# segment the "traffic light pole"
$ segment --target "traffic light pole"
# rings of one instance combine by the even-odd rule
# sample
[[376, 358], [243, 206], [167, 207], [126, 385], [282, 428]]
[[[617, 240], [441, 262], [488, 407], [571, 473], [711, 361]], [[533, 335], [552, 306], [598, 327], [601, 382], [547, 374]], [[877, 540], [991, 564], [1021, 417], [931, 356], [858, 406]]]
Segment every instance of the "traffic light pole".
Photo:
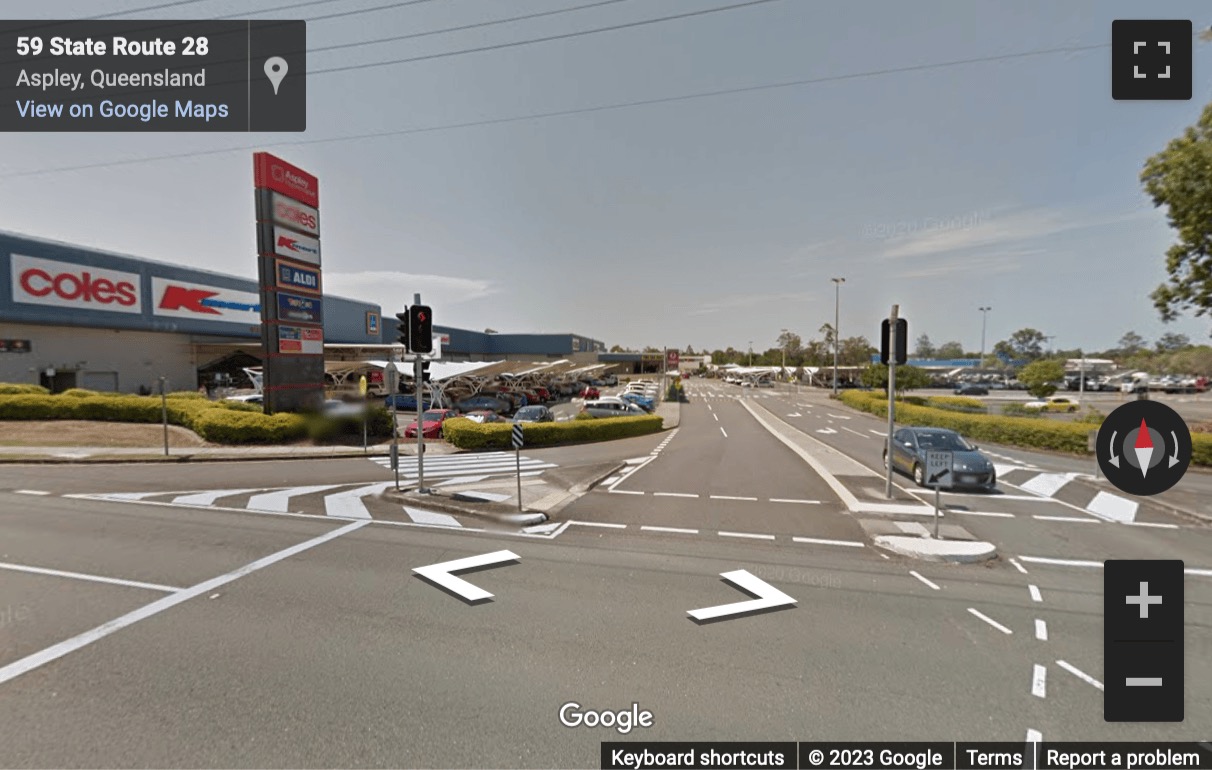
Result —
[[899, 305], [893, 305], [891, 309], [889, 333], [888, 380], [888, 415], [886, 453], [886, 495], [890, 500], [893, 496], [893, 455], [894, 442], [893, 438], [895, 419], [895, 377], [898, 353], [897, 346], [897, 329], [899, 310]]
[[[417, 455], [418, 483], [417, 492], [422, 495], [427, 492], [424, 481], [424, 426], [422, 418], [424, 411], [423, 388], [423, 372], [421, 354], [415, 353], [414, 368], [414, 389], [417, 407]], [[417, 292], [414, 296], [414, 305], [421, 305], [421, 295]]]
[[394, 489], [399, 492], [399, 436], [397, 411], [398, 407], [397, 403], [399, 384], [395, 348], [389, 351], [389, 362], [387, 368], [388, 391], [391, 395], [391, 409], [392, 441], [390, 451], [391, 466], [394, 473]]

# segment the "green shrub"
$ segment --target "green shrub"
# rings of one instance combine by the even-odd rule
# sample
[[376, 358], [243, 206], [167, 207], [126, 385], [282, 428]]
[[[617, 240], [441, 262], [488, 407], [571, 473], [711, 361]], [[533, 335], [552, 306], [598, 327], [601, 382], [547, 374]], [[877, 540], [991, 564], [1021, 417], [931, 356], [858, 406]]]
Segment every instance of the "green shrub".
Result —
[[286, 413], [271, 415], [249, 413], [227, 410], [210, 409], [198, 414], [193, 421], [192, 429], [205, 440], [217, 443], [235, 444], [252, 443], [281, 443], [300, 439], [307, 435], [307, 420], [300, 415]]
[[1076, 420], [1078, 422], [1089, 424], [1101, 425], [1105, 419], [1105, 415], [1095, 409], [1091, 408], [1079, 416]]
[[1028, 408], [1022, 404], [1014, 403], [1010, 403], [1002, 406], [1002, 413], [1007, 416], [1011, 416], [1029, 418], [1038, 418], [1042, 417], [1044, 413], [1042, 409], [1036, 408]]
[[260, 413], [264, 411], [262, 405], [238, 401], [219, 400], [211, 403], [214, 407], [236, 411], [253, 412]]
[[[638, 436], [660, 431], [664, 419], [655, 415], [637, 415], [637, 416], [579, 419], [564, 422], [532, 423], [524, 425], [524, 440], [527, 447], [601, 441]], [[446, 421], [443, 427], [445, 439], [452, 445], [462, 449], [499, 448], [509, 448], [511, 444], [512, 423], [479, 423], [463, 418], [453, 418]]]
[[80, 397], [89, 397], [102, 395], [100, 392], [81, 388], [72, 388], [57, 394], [64, 397], [71, 397], [75, 398]]
[[1192, 435], [1193, 444], [1192, 457], [1192, 465], [1212, 466], [1212, 434], [1205, 434], [1197, 433]]
[[960, 396], [933, 396], [926, 399], [923, 405], [953, 411], [976, 413], [983, 413], [987, 412], [985, 404], [978, 399]]
[[166, 398], [171, 399], [182, 399], [205, 400], [209, 400], [206, 395], [197, 391], [174, 391], [166, 394]]
[[20, 394], [43, 395], [49, 395], [49, 390], [43, 386], [32, 384], [0, 383], [0, 395], [16, 395]]

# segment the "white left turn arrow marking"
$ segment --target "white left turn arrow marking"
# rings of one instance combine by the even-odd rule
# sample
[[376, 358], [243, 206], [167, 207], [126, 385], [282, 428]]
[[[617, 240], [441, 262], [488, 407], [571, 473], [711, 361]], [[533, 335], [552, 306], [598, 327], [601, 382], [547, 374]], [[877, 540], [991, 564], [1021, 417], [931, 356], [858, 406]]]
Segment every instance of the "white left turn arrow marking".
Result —
[[453, 573], [507, 562], [520, 560], [517, 555], [507, 550], [503, 550], [486, 554], [416, 568], [412, 571], [420, 576], [469, 602], [477, 602], [492, 598], [492, 594], [454, 575]]
[[792, 606], [796, 604], [796, 600], [745, 570], [738, 570], [730, 572], [721, 573], [721, 577], [744, 591], [758, 597], [752, 600], [688, 611], [691, 617], [699, 621], [718, 619], [734, 615], [785, 606]]

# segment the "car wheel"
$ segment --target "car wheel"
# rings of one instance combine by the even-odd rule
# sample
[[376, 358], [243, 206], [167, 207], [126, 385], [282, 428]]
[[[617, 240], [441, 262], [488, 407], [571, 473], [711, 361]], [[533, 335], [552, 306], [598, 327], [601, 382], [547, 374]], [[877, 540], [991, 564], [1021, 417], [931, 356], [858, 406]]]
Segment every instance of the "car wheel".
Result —
[[915, 483], [919, 486], [925, 487], [924, 467], [921, 464], [915, 463], [913, 467], [913, 478]]
[[884, 469], [888, 469], [888, 457], [886, 449], [883, 454], [882, 460]]
[[1067, 411], [1070, 413], [1072, 413], [1076, 412], [1076, 407], [1069, 407]]

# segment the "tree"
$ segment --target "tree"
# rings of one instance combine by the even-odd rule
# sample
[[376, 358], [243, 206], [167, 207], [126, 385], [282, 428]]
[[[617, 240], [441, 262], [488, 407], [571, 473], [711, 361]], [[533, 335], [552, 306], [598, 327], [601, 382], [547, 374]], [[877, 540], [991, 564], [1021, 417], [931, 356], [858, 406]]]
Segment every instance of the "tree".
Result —
[[834, 347], [834, 339], [835, 335], [833, 326], [828, 323], [824, 323], [818, 331], [824, 335], [824, 344], [831, 349]]
[[995, 355], [986, 355], [984, 359], [981, 361], [980, 366], [983, 369], [1000, 369], [1004, 367], [1004, 362]]
[[1018, 375], [1019, 381], [1026, 385], [1029, 393], [1039, 398], [1045, 398], [1056, 392], [1057, 388], [1055, 383], [1064, 380], [1064, 365], [1059, 361], [1051, 359], [1033, 361], [1023, 368]]
[[1212, 114], [1211, 104], [1205, 107], [1196, 125], [1185, 130], [1182, 136], [1171, 140], [1167, 147], [1146, 161], [1140, 179], [1156, 207], [1166, 206], [1168, 222], [1176, 232], [1177, 240], [1166, 252], [1167, 282], [1157, 287], [1150, 295], [1163, 320], [1174, 320], [1182, 310], [1192, 309], [1197, 317], [1212, 311], [1212, 212]]
[[915, 346], [915, 356], [919, 358], [926, 359], [934, 358], [936, 355], [936, 350], [927, 334], [922, 334], [916, 339]]
[[812, 366], [822, 366], [832, 362], [832, 350], [823, 342], [819, 340], [811, 340], [803, 347], [803, 361], [805, 365]]
[[692, 356], [696, 355], [693, 347], [689, 345], [684, 349], [684, 354], [688, 356]]
[[955, 341], [949, 341], [940, 346], [937, 351], [937, 357], [941, 359], [955, 359], [964, 357], [964, 349], [962, 343]]
[[646, 346], [642, 352], [647, 353], [660, 353], [664, 352], [660, 349], [652, 346]]
[[778, 338], [778, 347], [785, 352], [789, 361], [794, 357], [800, 355], [803, 349], [802, 341], [799, 335], [789, 331], [783, 331]]
[[1010, 345], [1017, 357], [1032, 360], [1040, 358], [1043, 354], [1043, 347], [1046, 337], [1042, 332], [1032, 328], [1024, 328], [1013, 333], [1010, 338]]
[[999, 361], [1007, 361], [1016, 359], [1016, 352], [1013, 346], [1009, 341], [1004, 340], [996, 343], [993, 348], [993, 355], [997, 357]]
[[[927, 387], [931, 384], [932, 379], [929, 373], [920, 368], [907, 365], [897, 366], [896, 377], [896, 389], [898, 393], [909, 390]], [[860, 374], [861, 383], [869, 388], [881, 389], [887, 392], [888, 380], [888, 368], [885, 364], [871, 363]]]
[[1120, 355], [1127, 356], [1135, 355], [1143, 350], [1147, 344], [1143, 337], [1132, 331], [1127, 331], [1120, 339], [1118, 343], [1118, 351]]
[[1176, 333], [1164, 333], [1158, 340], [1155, 345], [1157, 352], [1162, 353], [1173, 353], [1184, 349], [1190, 346], [1190, 340], [1187, 335]]
[[615, 344], [610, 348], [609, 353], [621, 353], [627, 351], [621, 345]]
[[865, 336], [857, 336], [841, 340], [838, 353], [839, 365], [854, 366], [861, 366], [870, 362], [872, 354], [880, 352], [872, 346]]

